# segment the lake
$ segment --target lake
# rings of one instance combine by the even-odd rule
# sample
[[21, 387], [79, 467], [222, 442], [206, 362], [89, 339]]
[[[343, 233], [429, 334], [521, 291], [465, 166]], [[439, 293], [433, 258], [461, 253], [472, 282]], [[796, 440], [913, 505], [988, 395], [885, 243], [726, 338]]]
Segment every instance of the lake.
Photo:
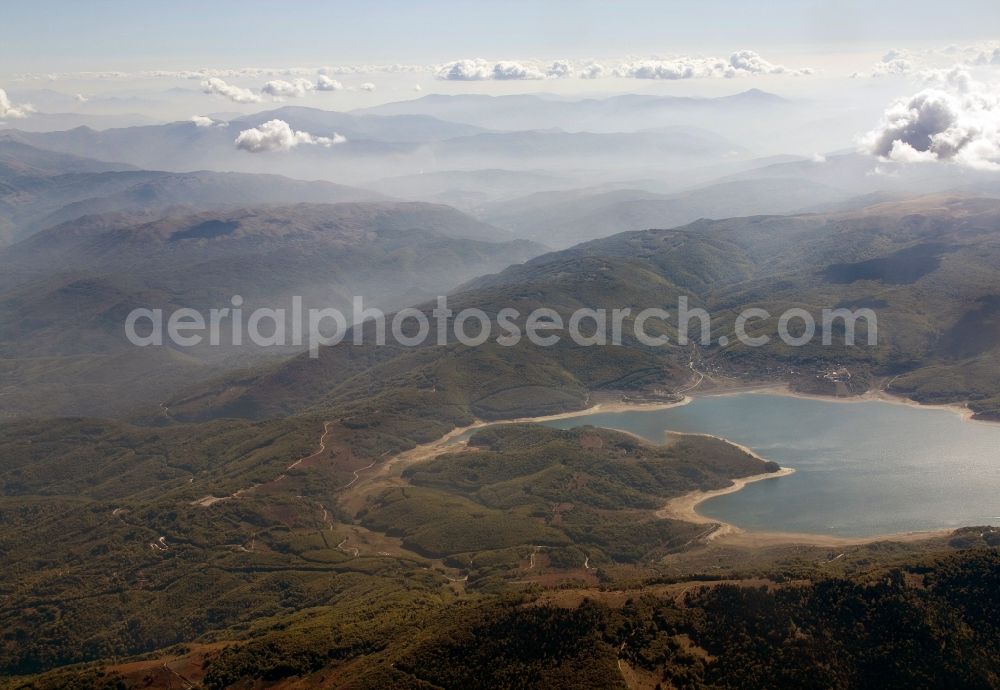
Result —
[[793, 475], [750, 484], [741, 491], [708, 500], [697, 507], [701, 515], [753, 530], [799, 532], [843, 536], [865, 536], [976, 525], [1000, 525], [1000, 424], [968, 421], [953, 411], [876, 401], [839, 402], [760, 393], [697, 397], [687, 405], [661, 410], [591, 413], [544, 423], [550, 427], [565, 428], [588, 424], [628, 431], [661, 444], [669, 431], [712, 434], [749, 447], [763, 457], [796, 470]]

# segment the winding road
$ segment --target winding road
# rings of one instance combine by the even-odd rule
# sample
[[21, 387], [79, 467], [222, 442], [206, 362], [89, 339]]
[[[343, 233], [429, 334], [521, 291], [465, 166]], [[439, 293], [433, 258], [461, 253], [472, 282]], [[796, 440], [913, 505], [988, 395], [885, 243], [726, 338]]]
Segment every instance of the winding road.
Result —
[[349, 488], [355, 484], [360, 478], [360, 473], [373, 467], [376, 461], [373, 460], [369, 465], [358, 469], [353, 471], [354, 478], [348, 483], [340, 488], [341, 490]]
[[692, 383], [676, 391], [675, 393], [684, 394], [696, 388], [701, 385], [705, 378], [705, 374], [699, 370], [695, 368], [694, 360], [693, 359], [689, 361], [689, 368], [696, 375], [696, 380]]
[[[295, 468], [304, 462], [319, 456], [326, 451], [326, 441], [333, 421], [324, 422], [324, 430], [320, 438], [318, 450], [306, 456], [299, 458], [286, 467], [284, 472], [283, 472], [270, 481], [275, 482], [281, 481], [287, 478], [287, 472]], [[203, 507], [208, 507], [216, 503], [239, 497], [243, 494], [251, 491], [262, 484], [255, 484], [235, 491], [227, 496], [219, 497], [210, 494], [201, 498], [191, 502], [191, 505]]]

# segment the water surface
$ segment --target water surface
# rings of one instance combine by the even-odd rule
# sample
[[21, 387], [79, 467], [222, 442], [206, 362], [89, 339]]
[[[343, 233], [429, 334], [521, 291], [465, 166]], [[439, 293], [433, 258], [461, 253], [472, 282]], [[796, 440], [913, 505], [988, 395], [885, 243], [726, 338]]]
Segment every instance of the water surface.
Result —
[[544, 423], [561, 429], [587, 424], [629, 431], [659, 444], [669, 431], [713, 434], [749, 447], [761, 456], [797, 470], [793, 475], [750, 484], [738, 492], [710, 499], [697, 507], [700, 514], [753, 530], [803, 532], [844, 536], [863, 536], [974, 525], [1000, 525], [1000, 424], [967, 421], [954, 411], [938, 408], [922, 408], [880, 401], [838, 402], [771, 394], [747, 393], [733, 395], [696, 397], [689, 405], [660, 410], [593, 413]]

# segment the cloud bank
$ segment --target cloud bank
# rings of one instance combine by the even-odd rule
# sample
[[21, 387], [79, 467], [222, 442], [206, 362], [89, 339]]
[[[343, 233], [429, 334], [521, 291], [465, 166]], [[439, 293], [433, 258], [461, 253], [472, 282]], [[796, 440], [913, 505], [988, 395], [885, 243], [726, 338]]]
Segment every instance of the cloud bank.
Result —
[[872, 76], [882, 76], [907, 74], [913, 71], [914, 67], [914, 63], [907, 51], [891, 50], [884, 54], [879, 64], [878, 62], [873, 69]]
[[683, 56], [661, 59], [623, 60], [611, 69], [591, 60], [577, 67], [567, 60], [557, 60], [547, 65], [534, 62], [499, 61], [493, 62], [479, 58], [459, 60], [444, 64], [435, 72], [438, 79], [453, 81], [514, 80], [534, 80], [560, 78], [575, 75], [583, 79], [593, 79], [609, 76], [624, 78], [673, 80], [717, 77], [730, 78], [748, 75], [772, 75], [781, 74], [799, 76], [813, 74], [810, 68], [793, 69], [769, 62], [752, 50], [740, 50], [725, 58]]
[[341, 82], [330, 77], [324, 74], [319, 74], [316, 85], [316, 90], [321, 91], [338, 91], [344, 88]]
[[479, 81], [494, 79], [494, 66], [499, 66], [500, 62], [495, 65], [483, 59], [465, 59], [451, 62], [444, 65], [438, 70], [436, 77], [443, 80], [454, 81]]
[[563, 60], [556, 60], [546, 70], [546, 77], [553, 78], [564, 78], [572, 75], [573, 69], [570, 62]]
[[288, 151], [300, 145], [311, 145], [327, 147], [346, 142], [346, 138], [339, 134], [335, 134], [332, 138], [316, 136], [306, 132], [293, 130], [287, 122], [279, 119], [273, 119], [257, 127], [241, 131], [235, 140], [236, 148], [253, 153]]
[[728, 59], [684, 56], [666, 59], [639, 60], [622, 63], [611, 71], [616, 76], [629, 78], [674, 80], [704, 78], [731, 78], [752, 75], [783, 75], [804, 76], [812, 74], [813, 70], [809, 68], [792, 69], [778, 64], [770, 63], [753, 50], [741, 50], [731, 54]]
[[886, 110], [878, 126], [862, 138], [862, 145], [866, 151], [881, 158], [899, 162], [947, 161], [977, 169], [1000, 170], [1000, 98], [996, 87], [975, 82], [961, 70], [953, 70], [941, 77], [941, 88], [927, 88], [912, 96], [895, 101]]
[[261, 90], [262, 93], [277, 99], [302, 97], [316, 88], [312, 82], [303, 78], [297, 78], [291, 81], [279, 80], [272, 80], [265, 83]]
[[854, 79], [866, 77], [876, 78], [888, 76], [898, 76], [910, 74], [916, 69], [915, 59], [908, 51], [892, 49], [886, 52], [879, 61], [873, 67], [869, 74], [865, 74], [861, 72], [855, 72], [849, 76]]
[[972, 63], [976, 65], [983, 65], [1000, 66], [1000, 46], [991, 50], [985, 50], [980, 52], [972, 59]]
[[578, 76], [583, 79], [595, 79], [603, 77], [607, 75], [608, 71], [602, 64], [592, 61], [588, 61], [579, 69]]
[[572, 65], [568, 61], [558, 60], [546, 66], [541, 66], [534, 63], [505, 60], [493, 62], [477, 58], [453, 61], [440, 66], [436, 72], [436, 78], [449, 81], [522, 80], [539, 80], [549, 78], [560, 78], [568, 76], [572, 73]]
[[35, 109], [29, 104], [13, 104], [4, 89], [0, 89], [0, 119], [8, 118], [11, 119], [19, 119], [27, 117]]
[[892, 49], [887, 51], [878, 62], [873, 65], [870, 71], [850, 74], [852, 78], [874, 78], [900, 76], [915, 74], [920, 75], [927, 71], [946, 69], [950, 66], [956, 66], [968, 68], [989, 67], [1000, 67], [1000, 44], [994, 41], [963, 46], [951, 45], [943, 48], [937, 47], [910, 50], [902, 49]]
[[203, 81], [201, 85], [204, 93], [214, 95], [220, 95], [234, 102], [243, 104], [254, 103], [258, 103], [262, 100], [259, 95], [248, 89], [229, 84], [222, 79], [217, 77], [212, 77]]
[[[208, 94], [221, 95], [237, 103], [245, 104], [262, 102], [265, 96], [273, 100], [279, 101], [289, 98], [301, 98], [315, 91], [338, 91], [344, 88], [340, 82], [320, 73], [315, 83], [308, 79], [300, 77], [288, 80], [276, 79], [268, 81], [260, 88], [259, 92], [229, 84], [220, 78], [212, 77], [202, 82], [203, 91]], [[361, 90], [371, 91], [375, 88], [373, 84], [365, 83], [360, 86]]]
[[532, 66], [527, 66], [515, 61], [500, 61], [493, 66], [492, 71], [492, 78], [498, 80], [532, 80], [545, 78], [545, 74]]

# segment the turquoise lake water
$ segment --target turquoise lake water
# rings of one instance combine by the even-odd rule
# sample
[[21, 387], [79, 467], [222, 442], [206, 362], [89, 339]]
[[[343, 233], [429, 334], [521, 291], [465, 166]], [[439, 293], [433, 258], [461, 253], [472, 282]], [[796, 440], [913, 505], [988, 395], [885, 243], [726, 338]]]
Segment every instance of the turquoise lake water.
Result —
[[765, 458], [796, 470], [793, 475], [750, 484], [741, 491], [708, 500], [697, 507], [700, 514], [750, 529], [852, 536], [863, 536], [974, 525], [1000, 525], [1000, 424], [968, 421], [952, 411], [875, 401], [837, 402], [770, 394], [745, 393], [733, 395], [697, 397], [688, 405], [662, 410], [592, 413], [545, 423], [551, 427], [566, 428], [587, 424], [629, 431], [656, 443], [663, 442], [669, 431], [713, 434], [749, 447]]

